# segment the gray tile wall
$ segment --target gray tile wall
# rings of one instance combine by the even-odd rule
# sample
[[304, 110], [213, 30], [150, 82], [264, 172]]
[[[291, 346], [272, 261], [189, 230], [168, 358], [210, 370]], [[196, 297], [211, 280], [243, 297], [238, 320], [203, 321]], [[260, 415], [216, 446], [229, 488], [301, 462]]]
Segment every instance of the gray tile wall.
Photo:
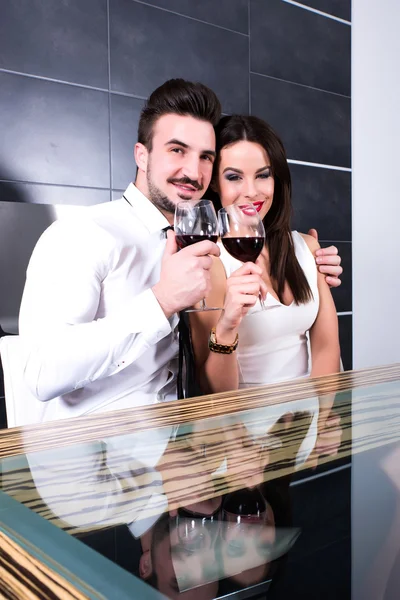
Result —
[[[135, 175], [133, 152], [140, 109], [146, 96], [166, 79], [176, 76], [202, 81], [214, 88], [222, 100], [224, 113], [237, 112], [256, 114], [268, 120], [281, 135], [286, 145], [293, 176], [294, 228], [306, 231], [311, 227], [318, 228], [321, 241], [332, 241], [339, 247], [346, 268], [342, 287], [335, 291], [338, 312], [347, 314], [340, 317], [343, 352], [346, 368], [351, 367], [351, 227], [350, 98], [350, 0], [188, 0], [2, 0], [0, 24], [0, 204], [13, 202], [16, 216], [24, 211], [24, 203], [49, 205], [66, 204], [84, 205], [111, 200]], [[20, 231], [21, 243], [31, 238]], [[0, 254], [6, 250], [3, 246], [0, 225]], [[29, 219], [20, 219], [25, 228]]]

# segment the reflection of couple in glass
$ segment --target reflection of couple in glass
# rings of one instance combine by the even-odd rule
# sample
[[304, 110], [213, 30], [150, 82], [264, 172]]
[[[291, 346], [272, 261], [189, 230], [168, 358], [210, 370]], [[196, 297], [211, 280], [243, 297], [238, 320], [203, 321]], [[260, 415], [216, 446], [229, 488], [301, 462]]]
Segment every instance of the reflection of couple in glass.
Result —
[[[123, 525], [137, 544], [141, 543], [144, 557], [141, 561], [142, 576], [151, 580], [152, 570], [146, 570], [153, 553], [155, 562], [150, 563], [160, 577], [176, 578], [180, 586], [207, 584], [212, 589], [216, 587], [215, 576], [229, 581], [231, 586], [249, 581], [261, 580], [268, 574], [267, 563], [289, 550], [295, 533], [281, 529], [291, 527], [289, 516], [281, 517], [282, 505], [286, 506], [289, 480], [294, 471], [307, 465], [312, 457], [317, 458], [320, 416], [327, 419], [331, 409], [322, 405], [314, 413], [314, 400], [287, 402], [264, 408], [201, 420], [175, 427], [148, 430], [139, 433], [112, 437], [96, 442], [38, 452], [30, 452], [30, 429], [23, 433], [30, 471], [17, 473], [25, 482], [24, 493], [20, 500], [34, 505], [35, 511], [76, 535]], [[3, 478], [3, 489], [14, 495], [16, 474]], [[210, 552], [202, 552], [207, 539], [218, 559], [210, 562]], [[186, 584], [181, 578], [184, 564], [188, 567]], [[338, 451], [332, 445], [323, 449], [332, 453]], [[170, 556], [171, 544], [180, 551]], [[245, 489], [240, 499], [236, 492]], [[187, 555], [183, 561], [182, 547]]]
[[[254, 410], [224, 418], [223, 423], [216, 419], [192, 424], [178, 453], [173, 447], [167, 448], [160, 464], [173, 464], [175, 469], [165, 483], [170, 510], [161, 516], [158, 522], [140, 538], [143, 552], [140, 562], [139, 575], [170, 598], [214, 598], [218, 590], [227, 592], [273, 579], [282, 572], [285, 556], [297, 538], [299, 530], [292, 527], [289, 493], [289, 483], [293, 472], [316, 458], [316, 434], [313, 424], [317, 423], [319, 414], [324, 414], [324, 407], [315, 415], [313, 402], [298, 401], [260, 411]], [[338, 451], [332, 445], [325, 447], [321, 454]], [[225, 491], [223, 497], [215, 494], [218, 489]], [[174, 482], [181, 489], [176, 492]]]
[[[289, 514], [284, 514], [283, 521], [276, 523], [274, 509], [268, 499], [268, 490], [264, 491], [266, 498], [258, 488], [240, 490], [228, 494], [225, 498], [217, 497], [212, 500], [200, 502], [187, 508], [178, 509], [175, 516], [164, 515], [141, 540], [143, 552], [140, 561], [139, 573], [141, 577], [169, 598], [196, 599], [214, 598], [219, 594], [270, 580], [277, 569], [276, 561], [290, 549], [298, 535], [298, 530], [288, 527]], [[281, 502], [276, 508], [278, 520], [283, 511]]]

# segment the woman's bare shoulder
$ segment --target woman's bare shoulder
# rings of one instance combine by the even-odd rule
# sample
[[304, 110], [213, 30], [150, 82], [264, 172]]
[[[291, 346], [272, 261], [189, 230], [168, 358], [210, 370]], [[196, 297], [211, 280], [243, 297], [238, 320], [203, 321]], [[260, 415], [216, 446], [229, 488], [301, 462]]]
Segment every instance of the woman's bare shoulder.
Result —
[[307, 244], [311, 252], [314, 254], [314, 252], [320, 248], [320, 244], [319, 243], [313, 236], [299, 232]]

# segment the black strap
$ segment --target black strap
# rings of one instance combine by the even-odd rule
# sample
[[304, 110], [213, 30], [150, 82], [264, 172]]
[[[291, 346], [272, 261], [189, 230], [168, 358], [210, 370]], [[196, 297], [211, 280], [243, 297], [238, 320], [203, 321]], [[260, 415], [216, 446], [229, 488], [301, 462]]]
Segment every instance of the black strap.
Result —
[[184, 360], [184, 350], [183, 346], [182, 337], [184, 334], [182, 330], [182, 317], [180, 314], [179, 326], [178, 324], [179, 340], [179, 353], [178, 364], [177, 387], [177, 398], [180, 399], [184, 398], [185, 396], [183, 388], [183, 380], [184, 374], [183, 376]]
[[166, 238], [167, 236], [167, 231], [170, 230], [174, 230], [174, 227], [170, 225], [166, 227], [161, 230], [165, 236]]
[[178, 399], [198, 396], [202, 394], [200, 386], [197, 380], [196, 368], [195, 363], [188, 313], [181, 310], [178, 328], [179, 334], [179, 359], [178, 366], [177, 389], [177, 395]]

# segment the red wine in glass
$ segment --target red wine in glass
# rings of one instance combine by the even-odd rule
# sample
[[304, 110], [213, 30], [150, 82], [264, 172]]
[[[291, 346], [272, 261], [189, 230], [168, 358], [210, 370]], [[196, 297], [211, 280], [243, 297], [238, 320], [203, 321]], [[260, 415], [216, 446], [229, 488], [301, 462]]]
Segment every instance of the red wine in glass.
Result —
[[183, 234], [178, 231], [176, 233], [176, 241], [179, 249], [183, 249], [183, 248], [202, 241], [205, 240], [209, 240], [212, 242], [216, 243], [218, 239], [218, 235], [193, 235]]
[[231, 256], [243, 262], [253, 262], [255, 263], [264, 245], [265, 238], [261, 237], [224, 237], [222, 240], [222, 244]]
[[[219, 226], [219, 231], [222, 243], [227, 252], [236, 259], [245, 262], [251, 262], [255, 263], [264, 246], [265, 240], [265, 230], [257, 211], [251, 203], [236, 203], [220, 209], [218, 214]], [[262, 309], [266, 309], [260, 293], [260, 302]]]
[[[175, 206], [174, 229], [178, 248], [181, 250], [191, 245], [207, 240], [216, 243], [218, 239], [218, 219], [212, 202], [208, 200], [203, 199], [199, 200], [189, 200], [180, 202]], [[185, 312], [197, 312], [215, 310], [223, 310], [219, 307], [207, 307], [204, 299], [200, 303], [200, 308], [187, 308]]]

